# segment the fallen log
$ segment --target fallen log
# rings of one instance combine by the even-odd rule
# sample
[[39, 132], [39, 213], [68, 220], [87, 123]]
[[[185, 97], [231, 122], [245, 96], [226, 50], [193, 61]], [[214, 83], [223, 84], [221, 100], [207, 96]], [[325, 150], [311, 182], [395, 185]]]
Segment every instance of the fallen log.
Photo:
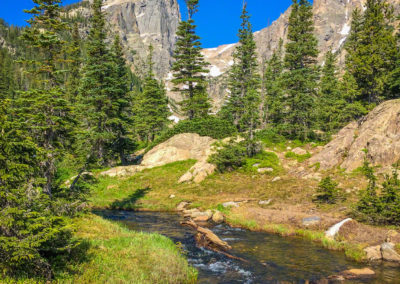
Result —
[[196, 243], [199, 247], [203, 247], [211, 250], [215, 252], [223, 254], [229, 258], [239, 260], [244, 262], [248, 262], [247, 261], [239, 257], [234, 256], [226, 252], [232, 248], [227, 242], [223, 241], [215, 234], [210, 230], [206, 228], [201, 227], [194, 222], [191, 218], [190, 220], [182, 222], [181, 221], [181, 225], [187, 226], [196, 230], [197, 232], [195, 238]]

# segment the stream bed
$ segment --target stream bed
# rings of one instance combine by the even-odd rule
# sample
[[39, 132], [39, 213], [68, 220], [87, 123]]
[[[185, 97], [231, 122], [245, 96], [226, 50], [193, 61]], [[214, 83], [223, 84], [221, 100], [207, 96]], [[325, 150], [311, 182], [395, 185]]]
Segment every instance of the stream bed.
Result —
[[328, 276], [337, 274], [342, 271], [353, 268], [362, 268], [366, 266], [347, 259], [343, 253], [326, 250], [319, 245], [299, 238], [284, 238], [276, 235], [263, 232], [253, 232], [243, 229], [231, 227], [225, 224], [211, 226], [210, 229], [222, 239], [232, 246], [231, 254], [246, 260], [247, 262], [230, 259], [220, 254], [204, 249], [197, 248], [194, 239], [194, 231], [179, 224], [184, 218], [175, 213], [155, 212], [107, 211], [95, 212], [102, 217], [123, 223], [130, 229], [140, 231], [165, 235], [176, 243], [181, 243], [185, 251], [189, 263], [199, 271], [198, 277], [199, 283], [312, 283], [372, 283], [376, 284], [389, 283], [400, 283], [400, 268], [389, 264], [370, 267], [377, 273], [375, 278], [367, 280], [332, 282], [326, 280]]

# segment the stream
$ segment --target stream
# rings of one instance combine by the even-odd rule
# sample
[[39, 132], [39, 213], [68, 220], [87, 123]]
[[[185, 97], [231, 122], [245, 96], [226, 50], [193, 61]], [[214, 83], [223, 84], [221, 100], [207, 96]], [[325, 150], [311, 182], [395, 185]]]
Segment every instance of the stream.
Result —
[[276, 235], [263, 232], [253, 232], [243, 229], [231, 227], [225, 224], [212, 226], [209, 228], [222, 239], [232, 246], [231, 254], [246, 259], [247, 263], [237, 260], [233, 260], [212, 251], [197, 248], [193, 237], [194, 233], [191, 229], [180, 225], [183, 218], [176, 213], [116, 211], [101, 211], [96, 213], [102, 217], [123, 223], [130, 229], [140, 231], [165, 235], [176, 243], [182, 244], [189, 262], [193, 266], [199, 271], [198, 277], [199, 283], [307, 283], [380, 283], [400, 283], [400, 268], [389, 264], [370, 267], [377, 273], [375, 278], [367, 280], [348, 281], [340, 282], [327, 282], [327, 277], [352, 268], [362, 268], [366, 266], [347, 259], [343, 253], [326, 250], [319, 245], [299, 238], [284, 238]]

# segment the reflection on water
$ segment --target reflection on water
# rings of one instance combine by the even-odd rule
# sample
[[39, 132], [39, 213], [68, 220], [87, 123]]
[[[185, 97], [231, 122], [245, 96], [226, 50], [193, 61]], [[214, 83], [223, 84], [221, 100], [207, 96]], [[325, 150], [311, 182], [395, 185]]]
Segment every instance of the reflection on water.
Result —
[[[259, 232], [252, 232], [242, 229], [230, 227], [226, 225], [218, 225], [211, 228], [220, 238], [228, 242], [234, 248], [229, 252], [248, 261], [247, 263], [231, 259], [211, 251], [197, 248], [194, 241], [192, 230], [180, 225], [182, 219], [179, 215], [171, 213], [115, 211], [102, 211], [97, 213], [106, 218], [122, 222], [129, 228], [133, 230], [162, 234], [170, 238], [175, 242], [180, 242], [186, 251], [188, 260], [199, 272], [199, 283], [322, 283], [331, 283], [324, 279], [329, 276], [350, 268], [359, 268], [364, 266], [346, 259], [343, 253], [330, 251], [310, 242], [296, 238], [284, 238], [271, 234]], [[400, 283], [400, 269], [389, 265], [372, 267], [377, 272], [377, 276], [372, 280], [339, 282], [342, 283], [371, 283], [375, 284], [388, 283]]]

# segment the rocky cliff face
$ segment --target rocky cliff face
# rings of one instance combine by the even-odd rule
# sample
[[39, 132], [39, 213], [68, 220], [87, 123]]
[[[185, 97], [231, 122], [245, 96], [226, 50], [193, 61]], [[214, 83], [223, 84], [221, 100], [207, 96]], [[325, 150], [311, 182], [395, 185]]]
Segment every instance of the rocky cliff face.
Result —
[[[154, 47], [154, 57], [156, 72], [161, 79], [167, 74], [172, 62], [171, 59], [176, 39], [176, 33], [180, 18], [179, 6], [176, 0], [105, 0], [102, 9], [106, 12], [107, 21], [111, 30], [112, 35], [119, 33], [124, 45], [126, 58], [130, 63], [135, 62], [134, 67], [139, 69], [143, 66], [148, 53], [148, 48], [151, 43]], [[90, 10], [87, 3], [67, 12], [72, 16], [79, 14], [81, 17], [90, 18]], [[87, 33], [89, 27], [83, 27], [83, 30]]]
[[353, 122], [341, 130], [331, 142], [325, 146], [323, 150], [309, 160], [310, 165], [319, 164], [321, 169], [324, 170], [339, 166], [349, 172], [357, 168], [362, 166], [364, 157], [363, 149], [368, 149], [368, 158], [374, 166], [382, 166], [381, 170], [387, 172], [391, 165], [400, 161], [400, 100], [391, 100], [383, 103], [374, 109], [366, 118], [356, 122]]
[[[350, 32], [351, 20], [351, 16], [354, 9], [358, 8], [363, 9], [363, 5], [366, 0], [313, 0], [313, 8], [315, 28], [315, 35], [318, 40], [320, 53], [318, 62], [322, 63], [325, 53], [330, 49], [338, 53], [339, 66], [344, 64], [344, 51], [343, 46]], [[260, 64], [270, 58], [273, 52], [277, 47], [281, 38], [286, 42], [290, 12], [290, 8], [285, 12], [279, 18], [268, 27], [260, 31], [254, 32]], [[208, 49], [204, 49], [203, 53], [207, 61], [211, 64], [210, 77], [218, 77], [227, 71], [232, 64], [232, 53], [236, 44], [230, 44]], [[211, 97], [216, 100], [217, 104], [222, 102], [221, 98], [228, 96], [227, 89], [216, 87], [219, 83], [214, 81], [221, 81], [213, 78], [210, 90]], [[392, 4], [399, 13], [400, 10], [400, 0], [389, 0], [388, 2]], [[222, 91], [224, 94], [218, 93]]]

